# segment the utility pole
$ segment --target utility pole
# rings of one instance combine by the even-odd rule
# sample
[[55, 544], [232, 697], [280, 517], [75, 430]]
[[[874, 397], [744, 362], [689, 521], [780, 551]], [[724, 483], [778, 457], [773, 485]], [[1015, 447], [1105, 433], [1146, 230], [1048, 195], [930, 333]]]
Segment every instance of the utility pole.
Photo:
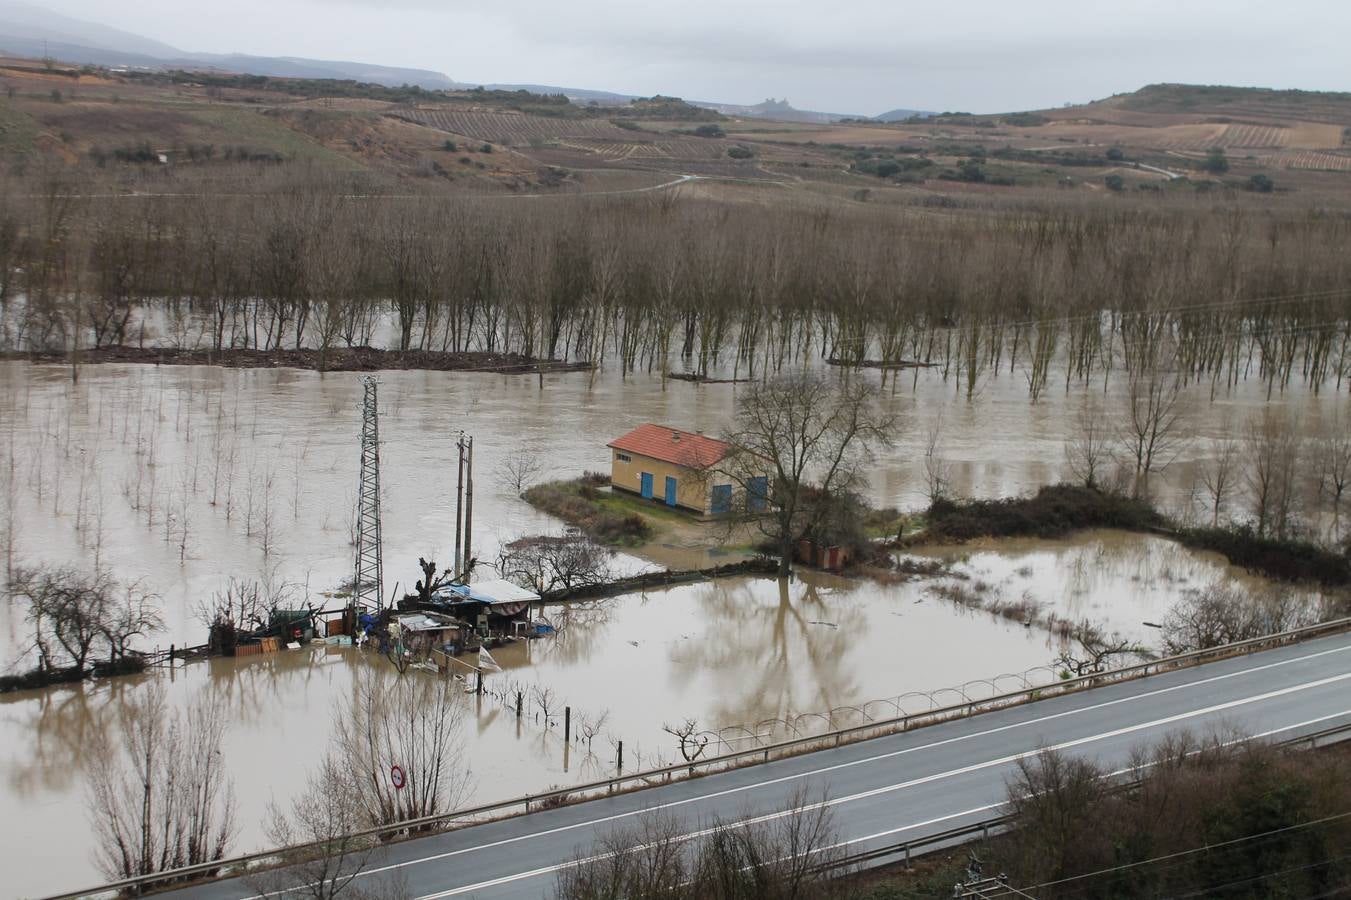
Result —
[[472, 558], [471, 549], [472, 541], [473, 483], [473, 439], [471, 435], [467, 440], [466, 477], [463, 560], [466, 568], [471, 564]]
[[358, 614], [364, 609], [381, 610], [383, 605], [383, 586], [379, 454], [377, 382], [374, 376], [364, 378], [363, 416], [359, 484], [357, 506], [355, 569], [352, 595], [354, 609]]
[[465, 467], [465, 440], [463, 432], [461, 432], [456, 444], [458, 453], [458, 471], [455, 504], [455, 517], [454, 574], [457, 579], [463, 572], [461, 555], [462, 547], [462, 507]]

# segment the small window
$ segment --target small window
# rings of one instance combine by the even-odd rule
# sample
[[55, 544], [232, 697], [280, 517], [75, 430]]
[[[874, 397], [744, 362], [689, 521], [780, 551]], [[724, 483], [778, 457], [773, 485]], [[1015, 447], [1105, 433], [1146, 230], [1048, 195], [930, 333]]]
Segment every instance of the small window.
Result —
[[629, 454], [621, 453], [617, 453], [616, 456], [618, 461], [627, 463], [632, 462], [632, 458]]

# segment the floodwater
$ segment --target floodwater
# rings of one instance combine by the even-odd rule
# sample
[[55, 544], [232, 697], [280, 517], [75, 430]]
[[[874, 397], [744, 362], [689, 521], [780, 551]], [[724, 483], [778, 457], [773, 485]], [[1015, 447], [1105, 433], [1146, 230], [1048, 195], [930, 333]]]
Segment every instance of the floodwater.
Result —
[[[317, 605], [352, 573], [350, 525], [357, 475], [360, 375], [295, 371], [101, 365], [84, 367], [74, 385], [68, 368], [5, 361], [0, 372], [0, 563], [100, 565], [159, 594], [166, 627], [149, 644], [199, 645], [206, 635], [193, 611], [231, 578], [261, 581]], [[590, 750], [570, 749], [530, 713], [522, 723], [488, 696], [467, 727], [467, 751], [476, 774], [473, 800], [483, 802], [608, 773], [615, 762], [610, 737], [625, 741], [626, 769], [672, 759], [677, 749], [661, 725], [693, 718], [723, 750], [755, 734], [779, 736], [864, 714], [880, 716], [888, 698], [955, 687], [1047, 665], [1057, 651], [1044, 631], [955, 606], [919, 582], [891, 585], [813, 578], [791, 582], [733, 580], [635, 595], [546, 614], [564, 626], [558, 637], [502, 649], [490, 686], [548, 684], [579, 718], [609, 717]], [[508, 453], [533, 450], [553, 477], [608, 467], [607, 442], [640, 422], [657, 421], [716, 434], [731, 418], [737, 386], [675, 383], [603, 372], [590, 387], [586, 374], [531, 377], [389, 371], [380, 375], [386, 594], [413, 581], [419, 555], [445, 563], [453, 537], [454, 441], [461, 429], [476, 437], [475, 554], [490, 561], [504, 541], [561, 527], [517, 498], [496, 471]], [[140, 677], [0, 697], [0, 812], [26, 826], [0, 845], [0, 863], [21, 895], [98, 881], [90, 860], [83, 799], [84, 747], [122, 699], [145, 684]], [[952, 462], [952, 489], [973, 496], [1010, 496], [1066, 476], [1062, 446], [1082, 396], [1049, 394], [1033, 406], [1016, 378], [993, 379], [970, 403], [925, 371], [912, 388], [907, 378], [887, 400], [906, 420], [895, 446], [880, 453], [872, 475], [873, 502], [914, 509], [926, 502], [920, 459], [930, 426], [942, 411], [941, 455]], [[178, 704], [204, 691], [224, 692], [232, 707], [227, 753], [238, 784], [241, 850], [257, 846], [266, 801], [288, 802], [327, 741], [331, 719], [362, 660], [352, 651], [310, 648], [259, 658], [195, 663], [166, 674]], [[957, 565], [1010, 595], [1029, 591], [1068, 616], [1100, 619], [1132, 636], [1190, 587], [1226, 575], [1222, 564], [1150, 537], [1094, 534], [1063, 542], [963, 549]], [[1192, 503], [1196, 460], [1208, 452], [1206, 443], [1260, 407], [1265, 390], [1253, 383], [1211, 403], [1204, 389], [1186, 402], [1187, 429], [1198, 437], [1151, 487], [1165, 508]], [[1347, 398], [1298, 392], [1280, 400], [1307, 434], [1346, 414]], [[0, 600], [0, 666], [28, 664], [22, 608]], [[691, 563], [717, 561], [708, 555], [664, 548]], [[650, 565], [634, 556], [619, 557], [624, 570]]]

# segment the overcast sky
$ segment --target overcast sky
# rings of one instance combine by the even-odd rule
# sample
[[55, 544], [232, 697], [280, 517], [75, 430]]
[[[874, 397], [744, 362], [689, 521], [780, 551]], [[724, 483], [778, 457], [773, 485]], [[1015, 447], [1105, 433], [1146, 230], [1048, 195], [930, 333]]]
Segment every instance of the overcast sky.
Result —
[[459, 81], [538, 83], [739, 103], [786, 97], [798, 108], [874, 114], [896, 107], [983, 112], [1038, 108], [1085, 101], [1163, 81], [1351, 91], [1350, 0], [1023, 0], [924, 0], [853, 0], [849, 3], [791, 0], [572, 0], [231, 0], [211, 4], [182, 0], [144, 0], [116, 4], [103, 0], [35, 0], [54, 11], [115, 26], [189, 50], [344, 59], [438, 70]]

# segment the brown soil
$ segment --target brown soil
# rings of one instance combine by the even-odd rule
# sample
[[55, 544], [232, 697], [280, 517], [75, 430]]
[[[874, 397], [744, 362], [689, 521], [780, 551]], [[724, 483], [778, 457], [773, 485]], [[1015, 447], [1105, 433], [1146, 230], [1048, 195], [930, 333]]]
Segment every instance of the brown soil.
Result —
[[[428, 370], [435, 371], [490, 372], [508, 374], [526, 374], [589, 371], [591, 363], [536, 359], [516, 354], [480, 352], [396, 351], [365, 347], [332, 349], [325, 355], [314, 349], [288, 349], [268, 350], [234, 349], [219, 351], [203, 349], [143, 348], [124, 346], [111, 346], [80, 351], [77, 361], [82, 364], [111, 363], [135, 363], [165, 365], [214, 365], [232, 368], [292, 368], [322, 371]], [[0, 358], [52, 363], [70, 363], [72, 355], [61, 352], [11, 352], [0, 354]]]

